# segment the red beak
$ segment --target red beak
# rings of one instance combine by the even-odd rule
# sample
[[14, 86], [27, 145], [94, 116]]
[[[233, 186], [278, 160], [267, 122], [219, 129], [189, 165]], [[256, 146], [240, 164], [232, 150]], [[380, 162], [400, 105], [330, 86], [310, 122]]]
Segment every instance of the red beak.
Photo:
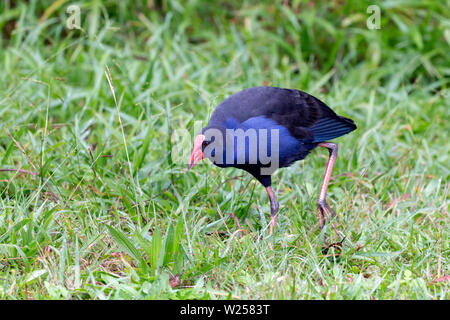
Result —
[[188, 166], [188, 170], [191, 170], [199, 161], [203, 159], [202, 145], [204, 140], [205, 140], [205, 136], [200, 134], [195, 137], [194, 142], [192, 154], [191, 154]]

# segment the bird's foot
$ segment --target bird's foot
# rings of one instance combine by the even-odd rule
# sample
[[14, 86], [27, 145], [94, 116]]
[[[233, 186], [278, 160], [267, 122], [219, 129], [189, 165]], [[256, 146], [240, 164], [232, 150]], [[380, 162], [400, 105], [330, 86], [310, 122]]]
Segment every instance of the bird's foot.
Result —
[[[320, 225], [320, 229], [322, 232], [324, 225], [325, 227], [325, 218], [328, 220], [331, 225], [333, 229], [342, 240], [338, 243], [342, 243], [345, 238], [337, 229], [332, 221], [333, 218], [336, 217], [336, 214], [332, 208], [327, 204], [326, 200], [320, 200], [318, 203], [318, 209], [319, 213], [318, 217]], [[327, 241], [326, 240], [326, 235], [324, 232], [324, 237], [323, 241], [324, 243], [324, 247], [330, 247], [334, 245], [328, 245]]]
[[266, 187], [266, 188], [270, 201], [271, 212], [271, 216], [269, 228], [269, 236], [271, 236], [275, 228], [277, 221], [279, 208], [279, 204], [275, 195], [271, 187], [270, 186]]
[[240, 224], [238, 219], [234, 213], [230, 213], [230, 215], [233, 219], [235, 223], [237, 228], [238, 228], [238, 233], [240, 238], [242, 238], [243, 234], [242, 236], [242, 231], [240, 230], [243, 230]]
[[269, 232], [269, 236], [271, 236], [276, 226], [277, 220], [277, 215], [272, 215], [270, 219]]
[[322, 200], [318, 202], [318, 207], [320, 211], [322, 211], [325, 216], [331, 221], [329, 214], [330, 213], [332, 218], [336, 217], [336, 213], [334, 211], [328, 204], [326, 201], [327, 200]]

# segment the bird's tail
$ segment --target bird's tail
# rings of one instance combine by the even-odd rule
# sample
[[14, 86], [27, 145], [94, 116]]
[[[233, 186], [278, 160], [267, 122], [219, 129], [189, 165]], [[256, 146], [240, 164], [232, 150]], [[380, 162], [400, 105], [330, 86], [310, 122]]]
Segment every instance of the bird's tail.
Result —
[[313, 126], [308, 129], [312, 132], [314, 138], [313, 142], [317, 143], [337, 138], [350, 132], [355, 130], [357, 128], [353, 120], [343, 117], [337, 115], [334, 117], [325, 117], [321, 119]]

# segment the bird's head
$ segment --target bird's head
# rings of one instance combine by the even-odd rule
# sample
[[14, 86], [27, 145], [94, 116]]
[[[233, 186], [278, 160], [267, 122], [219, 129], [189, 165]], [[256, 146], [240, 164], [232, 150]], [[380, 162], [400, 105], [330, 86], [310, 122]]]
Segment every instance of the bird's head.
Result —
[[207, 145], [206, 136], [202, 134], [198, 134], [194, 139], [193, 150], [189, 160], [188, 169], [189, 170], [190, 170], [204, 157], [203, 152], [205, 145]]
[[222, 160], [222, 156], [225, 152], [223, 149], [226, 140], [224, 130], [223, 128], [207, 127], [202, 130], [202, 133], [195, 136], [193, 146], [193, 150], [190, 157], [188, 166], [188, 170], [192, 169], [198, 162], [204, 158], [208, 158], [214, 163], [216, 163], [216, 151], [217, 149], [217, 154]]

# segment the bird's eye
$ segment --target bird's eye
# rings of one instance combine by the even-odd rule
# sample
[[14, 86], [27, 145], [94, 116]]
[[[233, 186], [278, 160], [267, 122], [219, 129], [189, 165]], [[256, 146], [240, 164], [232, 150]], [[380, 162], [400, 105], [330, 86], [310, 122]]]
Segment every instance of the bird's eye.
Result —
[[210, 144], [211, 142], [212, 141], [208, 141], [204, 140], [202, 144], [203, 149], [204, 148]]

